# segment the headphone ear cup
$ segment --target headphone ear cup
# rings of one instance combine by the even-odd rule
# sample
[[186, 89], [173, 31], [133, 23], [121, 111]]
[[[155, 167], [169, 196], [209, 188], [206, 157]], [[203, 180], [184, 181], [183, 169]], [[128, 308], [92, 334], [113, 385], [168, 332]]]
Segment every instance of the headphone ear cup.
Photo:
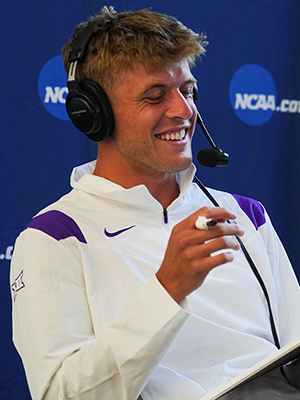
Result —
[[69, 94], [66, 99], [66, 106], [67, 112], [71, 120], [77, 129], [86, 134], [90, 139], [98, 142], [103, 140], [112, 135], [115, 125], [113, 111], [108, 98], [104, 90], [95, 82], [91, 80], [85, 80], [83, 81], [68, 81]]

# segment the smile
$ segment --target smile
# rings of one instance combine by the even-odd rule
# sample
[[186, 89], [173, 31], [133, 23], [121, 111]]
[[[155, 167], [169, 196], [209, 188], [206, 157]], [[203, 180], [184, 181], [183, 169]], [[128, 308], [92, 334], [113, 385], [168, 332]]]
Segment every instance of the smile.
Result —
[[186, 134], [186, 129], [182, 129], [179, 131], [175, 131], [171, 133], [170, 133], [155, 135], [158, 139], [162, 140], [171, 141], [179, 141], [183, 140]]

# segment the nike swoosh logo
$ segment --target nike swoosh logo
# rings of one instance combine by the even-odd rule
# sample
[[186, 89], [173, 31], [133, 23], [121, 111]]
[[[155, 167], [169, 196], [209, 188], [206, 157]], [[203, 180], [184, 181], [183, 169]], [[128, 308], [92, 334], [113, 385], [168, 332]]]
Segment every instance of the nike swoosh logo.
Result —
[[126, 231], [133, 228], [134, 227], [136, 226], [134, 225], [131, 226], [114, 232], [108, 232], [106, 228], [104, 230], [105, 235], [108, 237], [113, 237], [117, 236]]

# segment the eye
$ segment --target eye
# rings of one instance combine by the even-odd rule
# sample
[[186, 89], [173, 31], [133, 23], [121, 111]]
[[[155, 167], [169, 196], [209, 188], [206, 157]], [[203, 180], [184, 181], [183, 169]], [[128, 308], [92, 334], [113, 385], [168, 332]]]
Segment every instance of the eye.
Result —
[[158, 104], [162, 102], [166, 97], [167, 93], [166, 89], [164, 85], [155, 85], [155, 86], [150, 88], [150, 89], [145, 92], [142, 98], [146, 103], [153, 104]]
[[158, 96], [150, 96], [145, 98], [146, 101], [153, 104], [157, 104], [163, 101], [165, 96], [164, 95], [160, 95]]
[[185, 98], [193, 98], [194, 90], [193, 92], [193, 87], [189, 87], [189, 88], [181, 90], [181, 92]]

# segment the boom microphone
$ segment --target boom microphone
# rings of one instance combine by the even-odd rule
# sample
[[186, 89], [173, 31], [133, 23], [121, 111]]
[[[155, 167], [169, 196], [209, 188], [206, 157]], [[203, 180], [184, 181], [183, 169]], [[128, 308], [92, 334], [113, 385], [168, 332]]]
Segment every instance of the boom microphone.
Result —
[[198, 152], [197, 159], [200, 164], [207, 167], [224, 166], [228, 164], [229, 159], [229, 155], [221, 150], [221, 149], [217, 147], [207, 130], [204, 124], [199, 112], [197, 112], [197, 121], [209, 142], [212, 148], [210, 149], [203, 149]]
[[217, 147], [209, 149], [203, 149], [198, 152], [197, 159], [200, 164], [207, 167], [223, 166], [227, 165], [229, 160], [229, 156], [220, 149]]

